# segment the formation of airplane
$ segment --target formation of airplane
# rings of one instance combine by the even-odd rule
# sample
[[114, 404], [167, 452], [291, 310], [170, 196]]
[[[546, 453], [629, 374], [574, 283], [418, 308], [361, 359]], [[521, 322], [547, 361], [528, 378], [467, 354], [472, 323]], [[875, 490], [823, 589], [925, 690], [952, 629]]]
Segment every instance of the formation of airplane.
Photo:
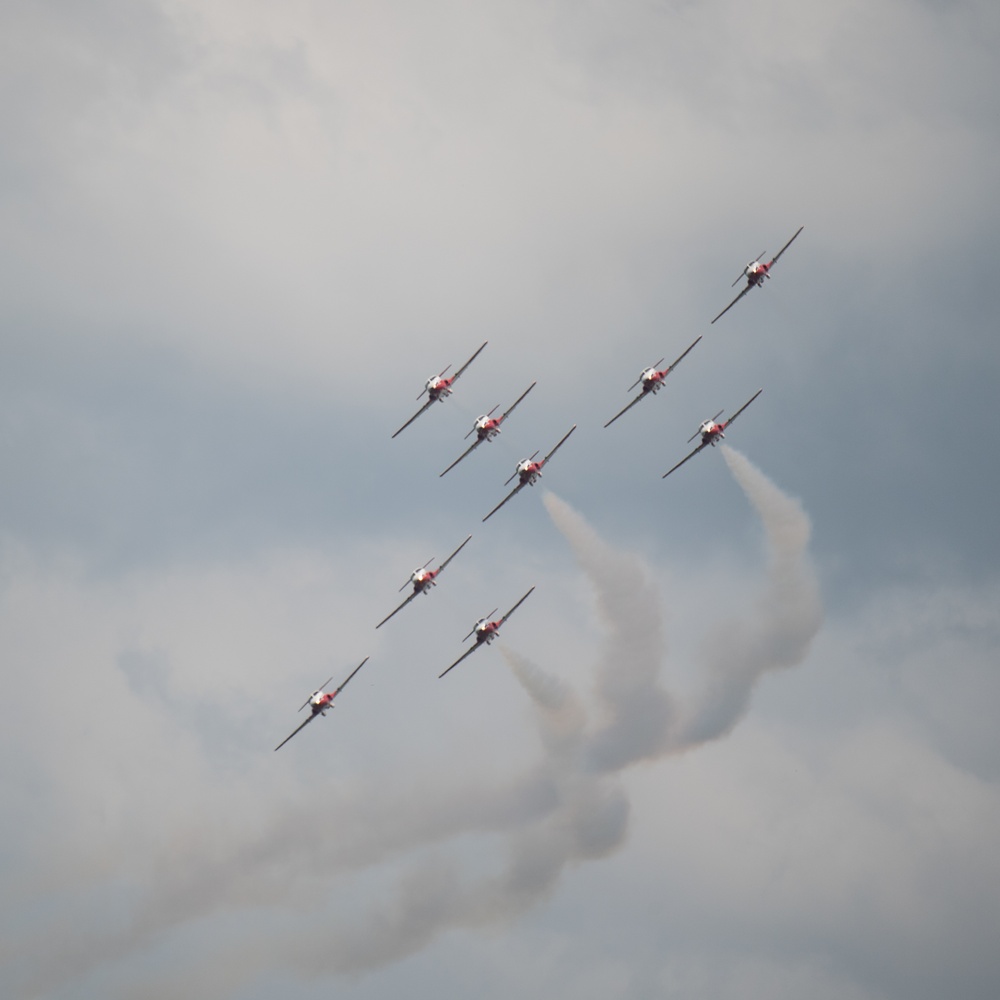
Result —
[[714, 417], [702, 423], [698, 431], [688, 439], [688, 444], [700, 435], [702, 439], [696, 448], [661, 477], [665, 478], [675, 471], [706, 447], [710, 445], [714, 446], [725, 437], [724, 432], [747, 407], [761, 394], [763, 389], [759, 389], [750, 400], [737, 410], [728, 420], [717, 423], [717, 419], [723, 411], [719, 411]]
[[417, 398], [418, 402], [426, 392], [429, 400], [391, 436], [396, 437], [437, 401], [442, 401], [452, 393], [454, 384], [457, 380], [487, 345], [488, 341], [483, 343], [471, 357], [451, 377], [444, 377], [451, 365], [449, 365], [437, 375], [431, 376], [427, 379], [425, 386]]
[[512, 608], [499, 619], [491, 621], [491, 616], [496, 613], [496, 608], [487, 616], [479, 620], [471, 631], [463, 638], [463, 642], [468, 640], [471, 636], [475, 635], [475, 643], [460, 656], [455, 662], [439, 675], [439, 680], [479, 648], [492, 642], [496, 638], [500, 628], [535, 589], [533, 585]]
[[734, 300], [711, 321], [712, 325], [727, 312], [754, 287], [759, 287], [763, 285], [765, 278], [770, 279], [770, 269], [801, 232], [804, 227], [800, 227], [793, 236], [770, 261], [764, 263], [759, 259], [764, 256], [763, 252], [746, 266], [743, 272], [733, 283], [732, 288], [746, 276], [747, 283]]
[[648, 395], [655, 394], [662, 388], [664, 380], [703, 337], [699, 336], [675, 361], [662, 370], [658, 370], [658, 366], [664, 361], [663, 357], [653, 366], [644, 370], [637, 381], [626, 391], [630, 392], [641, 383], [642, 389], [640, 395], [636, 397], [624, 408], [607, 422], [603, 427], [607, 428], [626, 412]]
[[[475, 436], [474, 440], [438, 477], [443, 477], [484, 442], [489, 442], [501, 433], [501, 426], [537, 384], [533, 381], [500, 416], [494, 416], [498, 406], [477, 418], [465, 439]], [[575, 423], [542, 459], [536, 460], [537, 452], [519, 462], [505, 486], [517, 479], [517, 484], [482, 520], [487, 521], [526, 486], [533, 485], [542, 475], [542, 470], [578, 427]], [[700, 335], [667, 367], [660, 369], [663, 359], [643, 370], [627, 392], [640, 388], [639, 394], [603, 425], [607, 428], [643, 399], [660, 391], [666, 378], [701, 340]], [[718, 421], [723, 411], [703, 422], [688, 443], [700, 437], [698, 445], [663, 475], [664, 480], [709, 445], [714, 446], [725, 437], [725, 432], [763, 391], [759, 390], [726, 420]], [[418, 400], [427, 394], [427, 402], [391, 436], [396, 437], [436, 402], [450, 395], [457, 380], [488, 345], [485, 341], [453, 375], [447, 377], [451, 365], [427, 380]], [[470, 534], [435, 570], [430, 568], [433, 558], [414, 571], [400, 589], [412, 588], [406, 599], [374, 627], [380, 628], [420, 594], [426, 594], [436, 585], [438, 576], [472, 539]], [[475, 637], [472, 646], [440, 674], [441, 679], [480, 648], [491, 643], [497, 636], [501, 627], [534, 591], [533, 585], [502, 617], [493, 619], [497, 609], [478, 621], [462, 641]], [[761, 287], [770, 276], [770, 270], [804, 229], [800, 227], [771, 260], [762, 262], [763, 253], [748, 264], [733, 286], [746, 277], [746, 286], [710, 323], [715, 323], [754, 287]], [[311, 694], [299, 711], [310, 707], [310, 715], [274, 749], [279, 750], [313, 720], [333, 706], [334, 699], [369, 660], [367, 656], [335, 690], [324, 692], [332, 677]]]
[[534, 461], [537, 451], [533, 455], [517, 464], [515, 471], [504, 485], [508, 485], [516, 477], [519, 481], [512, 491], [483, 518], [483, 523], [487, 520], [526, 486], [533, 485], [542, 474], [542, 469], [574, 431], [578, 425], [574, 425], [544, 458], [539, 461]]
[[310, 696], [300, 708], [300, 712], [308, 706], [311, 707], [311, 714], [287, 737], [275, 748], [276, 752], [319, 715], [325, 715], [327, 710], [333, 707], [333, 702], [335, 698], [370, 658], [366, 657], [334, 691], [326, 693], [322, 689], [332, 680], [332, 676], [315, 691]]
[[440, 474], [439, 478], [444, 476], [482, 443], [491, 441], [501, 433], [501, 425], [511, 414], [520, 402], [524, 399], [537, 383], [533, 381], [530, 385], [512, 405], [497, 418], [492, 416], [499, 404], [487, 413], [477, 418], [473, 427], [465, 436], [466, 440], [473, 434], [477, 434], [476, 438], [468, 448]]
[[429, 593], [430, 589], [436, 585], [437, 577], [464, 547], [472, 537], [471, 533], [453, 553], [444, 560], [437, 568], [432, 570], [427, 568], [433, 557], [422, 566], [414, 570], [407, 582], [400, 588], [400, 592], [412, 584], [413, 590], [402, 603], [375, 626], [377, 630], [418, 595]]

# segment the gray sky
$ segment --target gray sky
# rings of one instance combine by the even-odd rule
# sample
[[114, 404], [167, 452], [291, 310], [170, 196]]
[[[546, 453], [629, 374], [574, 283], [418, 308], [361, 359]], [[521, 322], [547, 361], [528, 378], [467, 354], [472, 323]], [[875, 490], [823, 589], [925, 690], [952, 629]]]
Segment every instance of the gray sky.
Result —
[[[998, 635], [997, 310], [1000, 13], [990, 3], [576, 3], [60, 2], [49, 0], [0, 12], [0, 215], [3, 221], [0, 394], [0, 638], [5, 690], [0, 709], [4, 810], [0, 835], [0, 993], [45, 999], [192, 996], [382, 999], [406, 991], [441, 995], [901, 1000], [996, 996], [1000, 750], [995, 734]], [[476, 618], [534, 586], [498, 643], [438, 682]], [[330, 673], [340, 680], [371, 655], [332, 713], [273, 755], [304, 697]], [[579, 428], [538, 484], [481, 525], [518, 459], [551, 447], [574, 422]], [[474, 537], [434, 590], [374, 632], [413, 566], [449, 554], [470, 531]], [[439, 480], [478, 413], [513, 401], [533, 379], [539, 383], [494, 441]], [[429, 374], [460, 363], [489, 340], [450, 398], [391, 441]], [[764, 388], [726, 440], [662, 482], [702, 419], [735, 408]], [[660, 393], [603, 430], [643, 366], [674, 356], [705, 335]], [[805, 226], [766, 284], [710, 326], [751, 254], [774, 251]]]

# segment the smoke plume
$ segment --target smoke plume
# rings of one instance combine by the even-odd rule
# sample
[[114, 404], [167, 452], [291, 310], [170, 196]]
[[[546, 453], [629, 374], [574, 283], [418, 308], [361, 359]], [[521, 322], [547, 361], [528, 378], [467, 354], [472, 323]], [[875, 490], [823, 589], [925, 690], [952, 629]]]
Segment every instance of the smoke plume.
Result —
[[[420, 789], [372, 784], [292, 792], [283, 802], [263, 801], [256, 820], [206, 808], [187, 828], [179, 824], [155, 856], [123, 867], [113, 877], [128, 884], [134, 902], [121, 932], [83, 928], [71, 916], [48, 926], [44, 944], [25, 942], [21, 954], [46, 954], [25, 971], [25, 995], [39, 995], [97, 969], [143, 955], [174, 931], [215, 917], [231, 930], [222, 944], [152, 985], [139, 975], [122, 990], [121, 996], [166, 996], [209, 992], [223, 997], [276, 968], [294, 969], [305, 978], [361, 973], [413, 955], [447, 930], [480, 928], [514, 919], [552, 894], [567, 867], [608, 856], [626, 839], [630, 806], [620, 776], [628, 766], [724, 737], [746, 712], [754, 685], [764, 673], [801, 663], [822, 620], [818, 588], [807, 558], [809, 523], [802, 509], [740, 455], [723, 448], [726, 462], [763, 522], [768, 558], [765, 580], [749, 616], [710, 617], [700, 666], [701, 694], [685, 706], [662, 685], [666, 646], [661, 594], [642, 559], [609, 546], [569, 505], [548, 493], [543, 502], [593, 588], [603, 635], [592, 666], [593, 698], [586, 699], [569, 684], [501, 644], [499, 653], [526, 694], [538, 741], [536, 759], [501, 785], [443, 774], [411, 777]], [[469, 858], [469, 841], [487, 846]], [[72, 948], [50, 946], [61, 938], [73, 942]]]
[[678, 740], [684, 748], [727, 735], [747, 710], [753, 687], [764, 673], [801, 664], [822, 622], [823, 615], [818, 583], [806, 552], [810, 533], [810, 522], [798, 501], [784, 494], [741, 454], [724, 445], [721, 450], [730, 470], [761, 518], [767, 542], [768, 562], [765, 584], [749, 617], [720, 616], [704, 643], [702, 662], [703, 686], [701, 696], [689, 709]]
[[600, 539], [580, 515], [551, 492], [543, 500], [553, 522], [570, 543], [580, 565], [596, 591], [598, 615], [606, 631], [596, 665], [597, 691], [606, 721], [590, 740], [589, 761], [597, 770], [618, 770], [637, 760], [659, 756], [666, 749], [675, 711], [671, 698], [659, 684], [660, 668], [666, 652], [660, 595], [645, 565], [634, 555], [617, 551]]

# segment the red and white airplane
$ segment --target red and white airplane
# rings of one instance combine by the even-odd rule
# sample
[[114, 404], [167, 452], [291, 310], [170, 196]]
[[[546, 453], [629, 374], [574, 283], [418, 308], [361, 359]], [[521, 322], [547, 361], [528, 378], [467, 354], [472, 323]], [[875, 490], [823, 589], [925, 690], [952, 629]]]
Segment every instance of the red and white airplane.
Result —
[[332, 679], [330, 678], [314, 692], [300, 708], [300, 713], [306, 706], [311, 706], [311, 714], [284, 740], [275, 748], [275, 752], [282, 747], [294, 736], [319, 715], [324, 715], [328, 709], [332, 708], [334, 699], [361, 668], [368, 661], [369, 657], [365, 657], [361, 662], [341, 684], [332, 692], [326, 693], [322, 690]]
[[400, 592], [412, 583], [413, 591], [401, 604], [378, 624], [376, 628], [380, 627], [417, 596], [422, 593], [429, 593], [430, 589], [436, 585], [436, 578], [457, 554], [461, 551], [471, 538], [471, 533], [452, 554], [434, 570], [426, 568], [433, 558], [412, 573], [408, 581], [400, 588]]
[[606, 428], [648, 395], [657, 393], [662, 387], [665, 378], [693, 348], [703, 337], [699, 336], [676, 360], [665, 369], [658, 371], [658, 366], [664, 361], [663, 357], [652, 367], [645, 369], [641, 374], [639, 378], [627, 391], [631, 392], [635, 387], [641, 384], [642, 388], [641, 394], [634, 399], [623, 409], [603, 426]]
[[392, 439], [397, 436], [432, 405], [439, 400], [443, 400], [453, 392], [452, 388], [454, 383], [470, 365], [486, 346], [488, 342], [484, 342], [476, 352], [451, 377], [444, 377], [451, 365], [449, 365], [437, 375], [433, 375], [428, 378], [424, 388], [418, 396], [418, 400], [426, 393], [428, 397], [428, 401], [392, 435]]
[[526, 486], [533, 485], [542, 474], [542, 469], [574, 431], [577, 425], [573, 426], [547, 455], [539, 461], [534, 461], [537, 451], [533, 455], [517, 464], [515, 471], [504, 485], [508, 485], [516, 476], [519, 480], [517, 486], [495, 507], [482, 519], [484, 523], [505, 504]]
[[497, 407], [476, 419], [473, 429], [464, 437], [468, 439], [473, 433], [477, 435], [476, 439], [460, 456], [438, 476], [442, 477], [472, 452], [480, 444], [484, 441], [490, 441], [501, 433], [500, 425], [506, 420], [517, 406], [538, 383], [533, 382], [510, 407], [497, 418], [491, 417]]
[[529, 590], [507, 613], [497, 620], [490, 620], [496, 609], [488, 616], [479, 620], [469, 634], [464, 638], [463, 642], [475, 634], [475, 644], [471, 647], [439, 676], [439, 679], [443, 678], [446, 674], [479, 648], [492, 642], [497, 636], [499, 629], [504, 623], [533, 591], [536, 587], [532, 586]]
[[742, 278], [747, 277], [747, 284], [733, 301], [712, 320], [712, 325], [753, 288], [762, 286], [765, 278], [770, 279], [770, 269], [805, 227], [800, 227], [794, 235], [770, 261], [764, 263], [759, 259], [764, 256], [763, 252], [746, 266], [743, 272], [733, 283], [733, 288]]
[[694, 436], [688, 439], [688, 444], [700, 435], [702, 440], [695, 449], [660, 478], [665, 478], [682, 466], [691, 458], [709, 445], [715, 446], [725, 436], [724, 432], [747, 407], [761, 394], [763, 389], [759, 389], [750, 400], [737, 410], [728, 420], [717, 423], [716, 421], [723, 411], [719, 411], [713, 418], [704, 422]]

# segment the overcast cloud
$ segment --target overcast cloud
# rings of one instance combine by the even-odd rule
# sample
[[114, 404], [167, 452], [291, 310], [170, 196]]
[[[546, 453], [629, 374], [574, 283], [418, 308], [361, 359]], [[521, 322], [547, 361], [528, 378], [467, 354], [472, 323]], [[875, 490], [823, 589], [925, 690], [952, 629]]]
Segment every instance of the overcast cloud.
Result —
[[[0, 630], [4, 811], [0, 820], [0, 993], [41, 999], [201, 996], [380, 999], [405, 991], [440, 995], [904, 1000], [996, 996], [1000, 747], [995, 736], [1000, 618], [997, 431], [1000, 102], [1000, 14], [994, 3], [518, 3], [345, 4], [219, 0], [47, 0], [0, 11], [0, 210], [4, 293], [0, 300]], [[536, 585], [495, 644], [437, 682], [476, 619]], [[500, 436], [439, 480], [476, 416], [536, 381]], [[331, 712], [274, 755], [304, 697], [329, 674], [340, 679], [371, 655]], [[450, 398], [391, 441], [427, 378], [487, 341]], [[451, 552], [470, 531], [474, 537], [439, 583], [375, 633], [412, 567]], [[518, 459], [548, 447], [578, 425], [539, 483], [482, 525]], [[663, 481], [701, 421], [762, 389], [726, 439]], [[643, 366], [675, 357], [701, 333], [705, 337], [660, 391], [604, 430]], [[774, 251], [805, 226], [766, 284], [710, 326], [751, 254]]]

